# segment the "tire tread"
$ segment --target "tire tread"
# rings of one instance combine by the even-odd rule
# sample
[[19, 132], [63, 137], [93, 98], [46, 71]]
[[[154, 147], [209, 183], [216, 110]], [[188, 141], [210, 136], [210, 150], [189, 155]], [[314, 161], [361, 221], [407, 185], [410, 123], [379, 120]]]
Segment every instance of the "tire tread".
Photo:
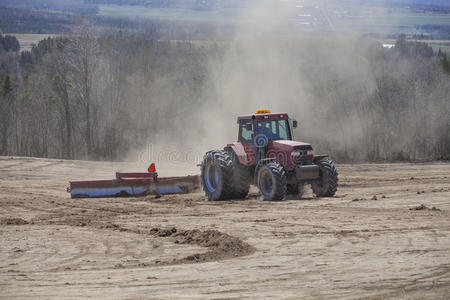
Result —
[[326, 188], [321, 188], [314, 184], [312, 184], [312, 188], [315, 195], [319, 197], [330, 197], [334, 196], [337, 191], [338, 185], [338, 172], [336, 167], [333, 161], [329, 159], [323, 159], [318, 162], [319, 167], [320, 167], [322, 172], [326, 171], [328, 175], [327, 178]]

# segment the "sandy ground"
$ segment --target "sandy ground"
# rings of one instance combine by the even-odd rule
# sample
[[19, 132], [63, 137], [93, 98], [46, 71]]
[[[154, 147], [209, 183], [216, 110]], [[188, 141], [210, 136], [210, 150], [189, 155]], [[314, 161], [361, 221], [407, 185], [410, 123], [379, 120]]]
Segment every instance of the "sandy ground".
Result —
[[[70, 199], [66, 189], [68, 179], [93, 178], [112, 178], [116, 170], [136, 171], [138, 165], [42, 159], [0, 157], [0, 299], [54, 299], [69, 298], [122, 299], [201, 298], [210, 299], [277, 298], [358, 299], [363, 298], [450, 299], [450, 163], [412, 164], [377, 164], [339, 165], [340, 187], [336, 197], [315, 199], [309, 190], [304, 198], [275, 202], [262, 201], [254, 189], [246, 201], [208, 202], [202, 193], [156, 197], [93, 199]], [[429, 209], [410, 210], [423, 204]]]

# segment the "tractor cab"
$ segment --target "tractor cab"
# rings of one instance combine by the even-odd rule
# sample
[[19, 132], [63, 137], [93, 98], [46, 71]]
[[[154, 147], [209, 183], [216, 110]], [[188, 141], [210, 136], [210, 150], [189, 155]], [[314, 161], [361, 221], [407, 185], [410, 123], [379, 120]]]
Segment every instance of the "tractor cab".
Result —
[[[240, 116], [238, 117], [239, 131], [237, 143], [227, 145], [234, 149], [240, 162], [245, 165], [257, 165], [262, 161], [272, 160], [274, 159], [284, 166], [287, 171], [293, 171], [296, 165], [312, 164], [313, 158], [313, 150], [311, 145], [306, 143], [295, 141], [293, 139], [293, 129], [297, 127], [297, 121], [289, 119], [288, 113], [273, 113], [268, 110], [258, 110], [255, 114]], [[240, 147], [243, 151], [239, 151]]]
[[238, 116], [239, 129], [238, 142], [245, 142], [257, 147], [265, 147], [269, 141], [280, 140], [292, 140], [293, 135], [292, 132], [292, 128], [295, 128], [297, 124], [296, 120], [292, 121], [292, 127], [288, 115], [285, 113], [272, 113], [268, 110], [259, 110], [253, 115]]

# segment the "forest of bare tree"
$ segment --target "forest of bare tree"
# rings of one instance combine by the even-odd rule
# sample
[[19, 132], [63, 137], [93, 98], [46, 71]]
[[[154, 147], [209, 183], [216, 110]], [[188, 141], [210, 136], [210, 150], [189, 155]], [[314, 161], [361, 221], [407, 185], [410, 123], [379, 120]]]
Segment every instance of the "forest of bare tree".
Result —
[[129, 152], [163, 140], [182, 148], [195, 145], [221, 144], [236, 138], [235, 117], [259, 109], [285, 110], [301, 122], [296, 138], [310, 142], [340, 161], [429, 160], [450, 159], [450, 84], [449, 63], [445, 53], [437, 53], [424, 43], [398, 40], [393, 48], [385, 48], [373, 39], [334, 37], [329, 38], [307, 37], [292, 39], [266, 37], [255, 42], [238, 40], [223, 42], [178, 40], [167, 41], [153, 38], [144, 32], [106, 31], [99, 33], [87, 25], [80, 25], [74, 34], [43, 40], [30, 51], [20, 52], [0, 48], [0, 155], [13, 155], [78, 159], [119, 160], [126, 159]]

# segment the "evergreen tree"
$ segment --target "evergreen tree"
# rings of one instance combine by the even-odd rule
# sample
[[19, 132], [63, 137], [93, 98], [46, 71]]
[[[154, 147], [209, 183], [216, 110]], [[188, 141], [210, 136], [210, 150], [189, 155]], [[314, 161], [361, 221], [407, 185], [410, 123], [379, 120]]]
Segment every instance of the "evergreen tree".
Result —
[[5, 35], [7, 36], [0, 35], [0, 43], [1, 49], [2, 47], [4, 51], [9, 52], [9, 51], [16, 52], [20, 50], [20, 45], [16, 37], [15, 36]]
[[13, 91], [13, 87], [11, 79], [9, 75], [5, 75], [3, 80], [2, 81], [2, 88], [1, 92], [2, 96], [7, 96]]
[[441, 58], [440, 61], [440, 63], [444, 71], [448, 74], [450, 74], [450, 62], [448, 58], [446, 53], [444, 53]]

